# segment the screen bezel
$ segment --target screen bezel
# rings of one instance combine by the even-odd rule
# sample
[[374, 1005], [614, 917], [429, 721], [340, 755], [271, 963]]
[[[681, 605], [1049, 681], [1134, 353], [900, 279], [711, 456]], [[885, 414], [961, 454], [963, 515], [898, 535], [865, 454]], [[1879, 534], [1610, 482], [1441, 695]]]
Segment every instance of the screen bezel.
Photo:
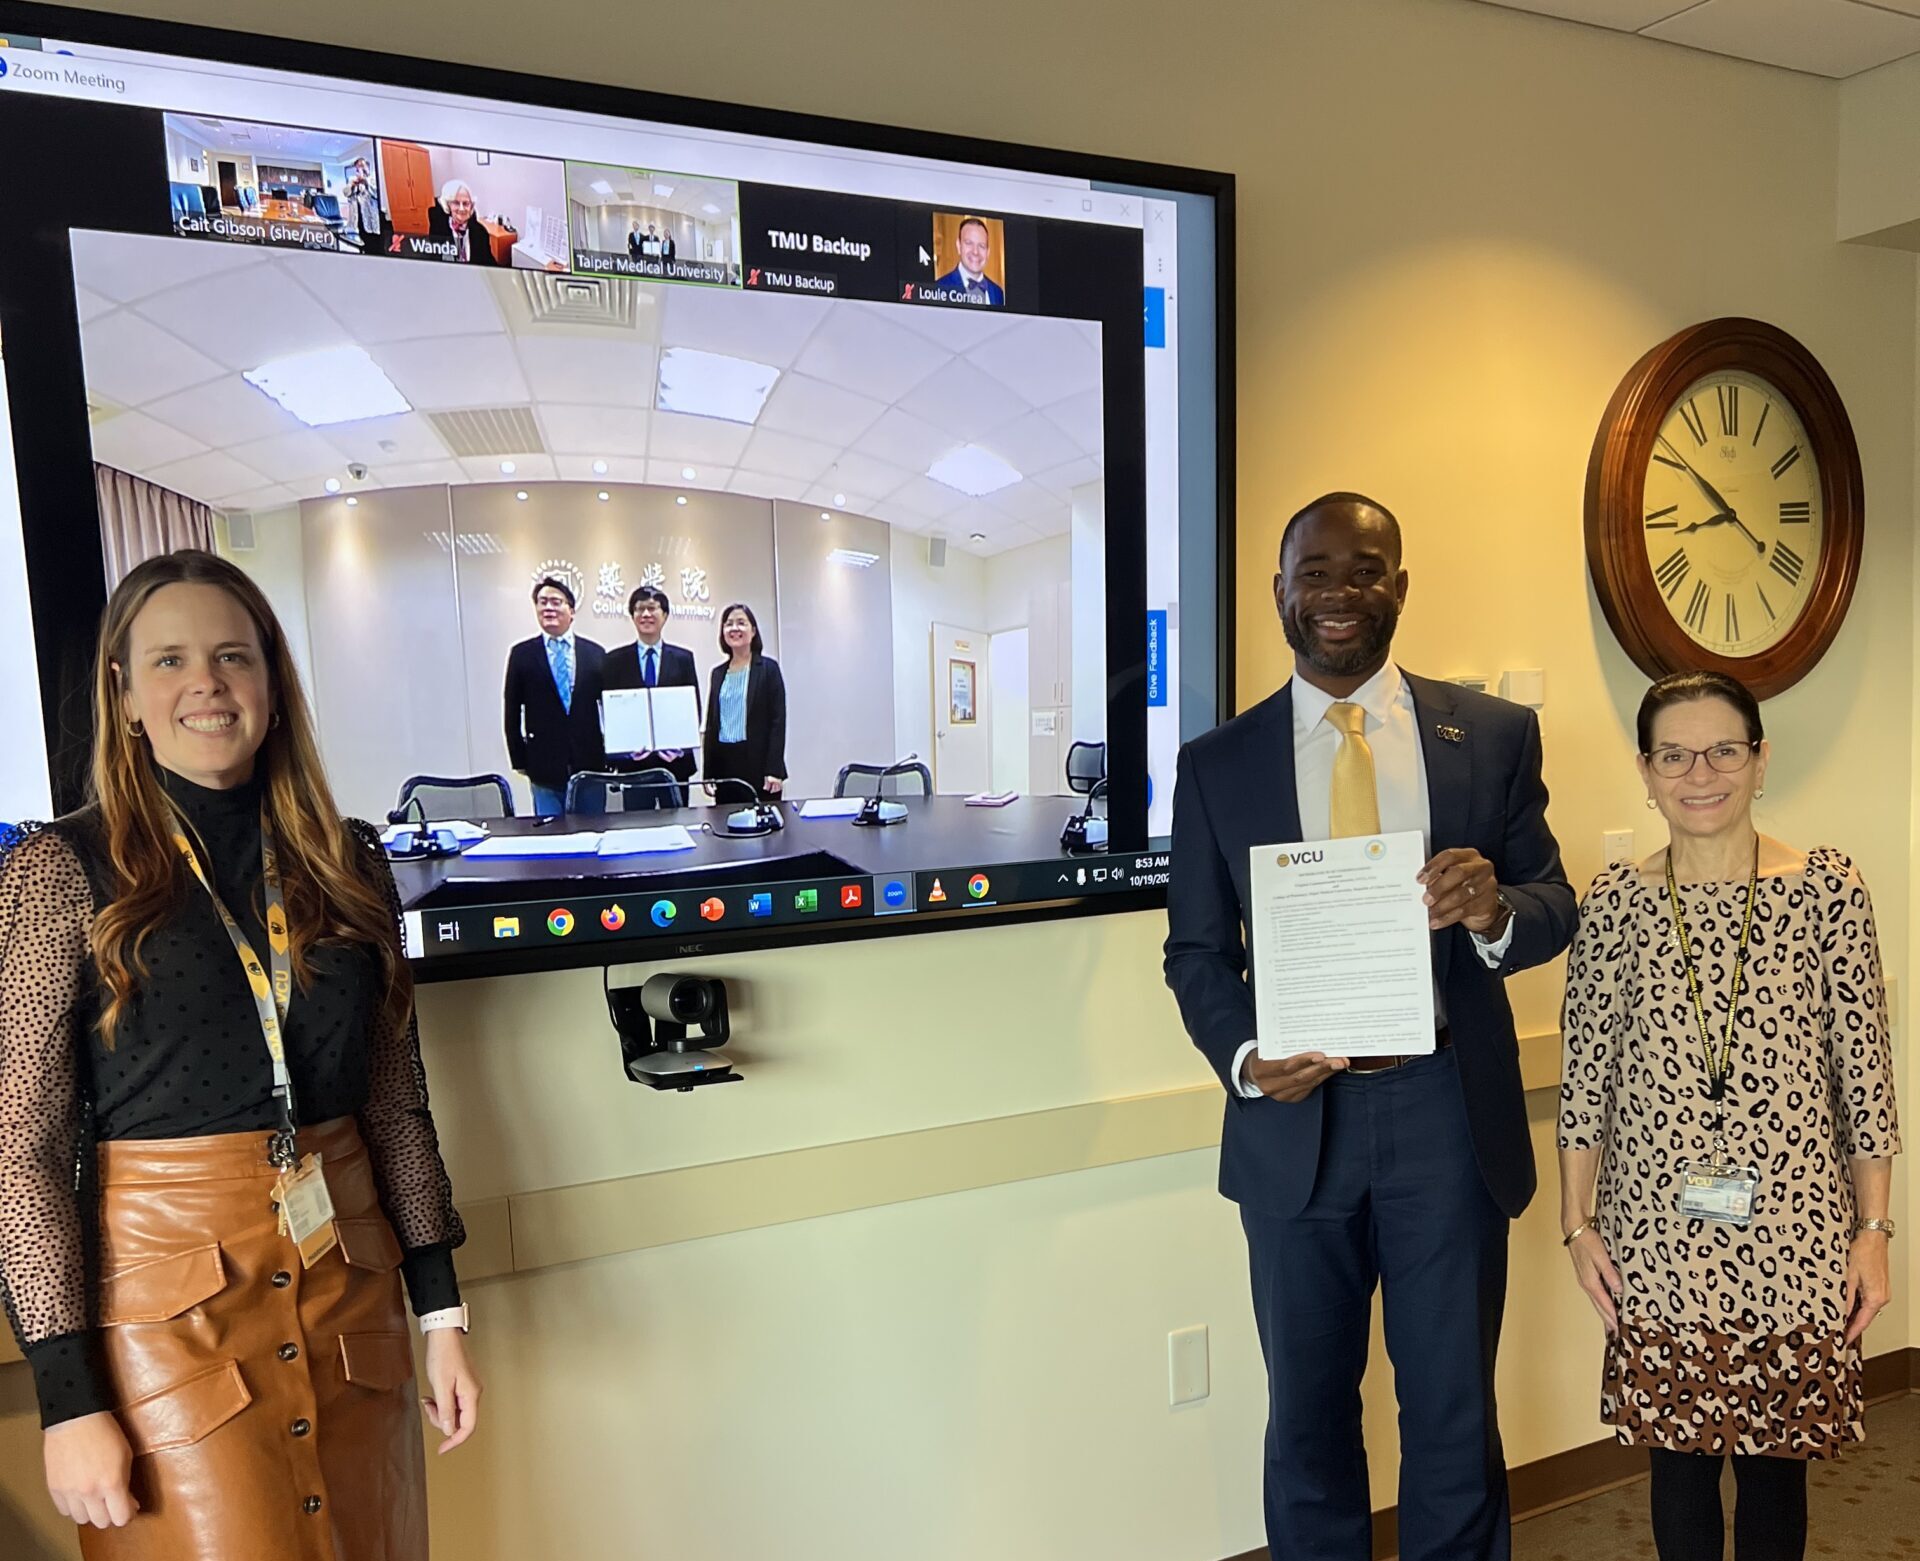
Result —
[[[384, 53], [330, 44], [40, 4], [0, 0], [0, 33], [49, 38], [307, 74], [665, 124], [1198, 194], [1214, 201], [1216, 482], [1214, 679], [1221, 717], [1234, 711], [1235, 569], [1235, 180], [1229, 173], [850, 120]], [[47, 749], [57, 809], [74, 806], [90, 740], [89, 686], [97, 616], [72, 611], [76, 601], [104, 603], [107, 593], [97, 531], [91, 527], [30, 522], [27, 516], [66, 513], [92, 484], [22, 464], [19, 478], [28, 582], [61, 581], [60, 591], [32, 589], [36, 657]], [[1165, 907], [1165, 889], [1155, 888], [1016, 904], [973, 918], [880, 918], [624, 944], [545, 947], [412, 961], [418, 979], [428, 982], [586, 966], [640, 963], [731, 951], [938, 932], [962, 925], [1007, 925]], [[21, 362], [9, 342], [8, 379], [78, 367]]]

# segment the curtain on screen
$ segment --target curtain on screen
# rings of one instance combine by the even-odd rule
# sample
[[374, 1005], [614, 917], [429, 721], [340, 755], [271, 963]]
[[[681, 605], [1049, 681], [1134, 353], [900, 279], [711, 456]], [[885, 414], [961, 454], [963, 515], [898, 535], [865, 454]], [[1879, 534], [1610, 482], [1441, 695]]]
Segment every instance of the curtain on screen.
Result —
[[211, 507], [141, 478], [102, 464], [96, 464], [95, 471], [107, 584], [109, 591], [133, 568], [145, 559], [183, 548], [215, 549], [214, 516]]

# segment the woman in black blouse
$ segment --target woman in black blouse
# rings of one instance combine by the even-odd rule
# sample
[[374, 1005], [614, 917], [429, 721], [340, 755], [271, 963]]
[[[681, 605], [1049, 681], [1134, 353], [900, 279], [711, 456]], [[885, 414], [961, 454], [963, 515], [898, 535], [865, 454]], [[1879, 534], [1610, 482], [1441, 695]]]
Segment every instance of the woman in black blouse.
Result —
[[[162, 1561], [257, 1555], [424, 1561], [427, 1551], [418, 1396], [451, 1448], [471, 1435], [479, 1396], [451, 1254], [464, 1238], [429, 1112], [393, 881], [372, 829], [336, 815], [296, 672], [271, 606], [241, 570], [205, 552], [184, 551], [143, 562], [119, 584], [105, 612], [96, 657], [92, 803], [16, 843], [0, 867], [0, 1294], [36, 1379], [52, 1499], [80, 1528], [84, 1555]], [[426, 1334], [426, 1387], [417, 1387], [399, 1288], [402, 1274]], [[306, 1196], [323, 1178], [332, 1216]]]

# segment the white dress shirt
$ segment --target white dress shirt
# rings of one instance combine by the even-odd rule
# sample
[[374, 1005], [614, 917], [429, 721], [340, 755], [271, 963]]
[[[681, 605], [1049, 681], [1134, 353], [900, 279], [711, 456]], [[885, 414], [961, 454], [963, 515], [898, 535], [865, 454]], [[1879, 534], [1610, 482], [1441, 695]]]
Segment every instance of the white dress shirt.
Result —
[[[1373, 756], [1381, 833], [1420, 831], [1426, 858], [1433, 856], [1431, 817], [1423, 752], [1411, 686], [1391, 661], [1345, 700], [1364, 709], [1364, 732]], [[1295, 674], [1291, 681], [1295, 783], [1302, 837], [1309, 840], [1329, 838], [1333, 763], [1344, 737], [1325, 717], [1336, 697]], [[1512, 939], [1513, 919], [1495, 943], [1471, 933], [1476, 949], [1489, 968], [1498, 969]], [[1245, 1062], [1258, 1043], [1250, 1039], [1236, 1052], [1233, 1074], [1243, 1096], [1255, 1099], [1263, 1093], [1246, 1078]], [[1436, 990], [1436, 1019], [1445, 1022], [1442, 995]]]

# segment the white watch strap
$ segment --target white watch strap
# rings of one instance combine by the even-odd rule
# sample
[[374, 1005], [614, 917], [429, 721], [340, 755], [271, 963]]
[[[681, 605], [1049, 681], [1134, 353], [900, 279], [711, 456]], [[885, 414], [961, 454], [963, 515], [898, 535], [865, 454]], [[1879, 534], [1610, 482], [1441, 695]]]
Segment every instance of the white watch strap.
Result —
[[469, 1309], [465, 1303], [458, 1306], [424, 1314], [417, 1319], [422, 1333], [445, 1329], [457, 1329], [463, 1333], [469, 1332]]

